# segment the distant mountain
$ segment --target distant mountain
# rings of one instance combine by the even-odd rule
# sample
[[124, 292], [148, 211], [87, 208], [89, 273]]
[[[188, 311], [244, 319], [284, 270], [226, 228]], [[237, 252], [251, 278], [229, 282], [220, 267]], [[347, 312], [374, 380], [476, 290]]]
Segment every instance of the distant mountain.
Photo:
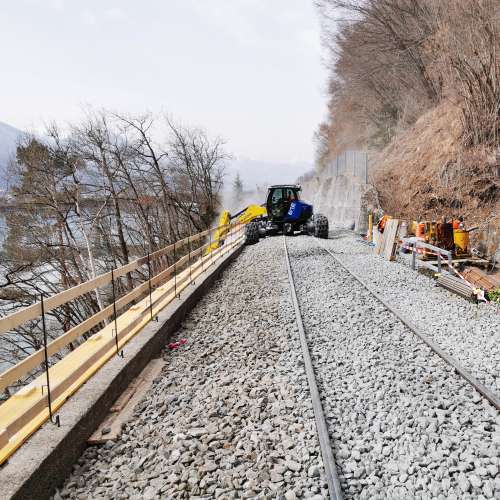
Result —
[[236, 159], [229, 162], [226, 169], [225, 184], [225, 189], [231, 189], [235, 176], [239, 173], [243, 184], [244, 190], [254, 190], [256, 186], [263, 187], [274, 184], [292, 183], [296, 182], [297, 178], [312, 169], [312, 165], [305, 162], [295, 162], [291, 163]]
[[0, 194], [6, 190], [7, 186], [7, 179], [6, 172], [8, 163], [15, 154], [17, 145], [23, 134], [23, 132], [5, 123], [0, 122]]

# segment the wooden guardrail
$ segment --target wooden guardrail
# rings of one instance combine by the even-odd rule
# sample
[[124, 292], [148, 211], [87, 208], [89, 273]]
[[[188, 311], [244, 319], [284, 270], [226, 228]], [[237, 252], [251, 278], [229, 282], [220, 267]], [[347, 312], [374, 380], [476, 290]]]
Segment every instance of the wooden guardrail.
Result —
[[[113, 287], [116, 279], [148, 265], [148, 276], [146, 280], [120, 298], [113, 297], [113, 302], [103, 309], [49, 343], [44, 331], [44, 347], [0, 374], [0, 390], [5, 390], [45, 363], [45, 372], [10, 398], [0, 406], [0, 465], [33, 432], [49, 417], [52, 421], [53, 412], [110, 358], [114, 355], [163, 308], [169, 303], [212, 262], [242, 242], [242, 224], [230, 224], [207, 230], [186, 238], [146, 256], [137, 259], [119, 268], [57, 294], [0, 319], [0, 334], [4, 334], [29, 321], [41, 316], [44, 327], [46, 313], [79, 297], [111, 283]], [[49, 358], [109, 318], [111, 322], [49, 368]], [[176, 252], [188, 246], [188, 253], [178, 259], [171, 265], [154, 275], [151, 264], [169, 254], [176, 256]], [[226, 240], [223, 245], [206, 253], [212, 243], [211, 232], [227, 229]], [[193, 252], [191, 245], [202, 240], [210, 235], [209, 241], [201, 244]], [[128, 306], [127, 310], [118, 317], [118, 311], [124, 310]]]

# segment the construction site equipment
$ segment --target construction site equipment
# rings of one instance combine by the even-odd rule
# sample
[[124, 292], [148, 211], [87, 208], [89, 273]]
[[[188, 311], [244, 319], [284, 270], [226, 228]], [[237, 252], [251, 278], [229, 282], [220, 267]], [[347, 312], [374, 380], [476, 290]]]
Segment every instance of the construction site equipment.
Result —
[[462, 229], [455, 229], [453, 232], [453, 237], [455, 248], [455, 252], [457, 256], [462, 256], [469, 255], [469, 244], [470, 240], [469, 235], [469, 231]]
[[454, 249], [454, 244], [453, 223], [444, 221], [437, 223], [437, 241], [436, 246], [443, 249], [451, 251], [455, 250]]
[[227, 235], [229, 231], [231, 218], [228, 211], [223, 211], [219, 218], [218, 226], [214, 234], [213, 238], [209, 238], [211, 239], [210, 243], [205, 252], [207, 254], [215, 250], [224, 243], [224, 240]]
[[253, 220], [246, 225], [246, 244], [258, 243], [260, 237], [281, 233], [287, 235], [293, 235], [298, 232], [313, 235], [319, 238], [328, 238], [328, 220], [323, 214], [313, 214], [313, 206], [300, 200], [301, 187], [297, 185], [274, 185], [269, 188], [266, 201], [265, 214], [254, 205], [241, 212], [244, 217], [246, 213], [246, 220]]
[[[137, 271], [148, 278], [121, 297], [113, 296], [112, 303], [7, 370], [0, 374], [0, 390], [5, 390], [25, 379], [43, 364], [44, 371], [0, 405], [0, 464], [4, 462], [22, 443], [59, 409], [61, 405], [110, 359], [121, 352], [124, 346], [152, 320], [208, 267], [221, 257], [234, 249], [243, 242], [244, 225], [237, 222], [213, 228], [191, 236], [95, 278], [59, 293], [27, 307], [0, 319], [0, 334], [4, 334], [28, 322], [41, 317], [43, 321], [48, 312], [87, 293], [95, 293], [98, 288], [114, 286], [116, 280]], [[219, 246], [206, 254], [216, 232], [219, 239]], [[64, 350], [74, 341], [82, 341], [74, 350]], [[85, 340], [87, 335], [106, 322], [103, 327]], [[173, 256], [174, 262], [168, 262], [168, 256]], [[49, 367], [49, 356], [55, 362]], [[198, 247], [192, 250], [193, 242]], [[58, 353], [59, 359], [52, 358]]]
[[246, 224], [258, 218], [267, 216], [267, 211], [265, 207], [258, 205], [252, 204], [245, 209], [234, 216], [230, 217], [232, 221], [236, 218], [237, 222], [242, 224]]

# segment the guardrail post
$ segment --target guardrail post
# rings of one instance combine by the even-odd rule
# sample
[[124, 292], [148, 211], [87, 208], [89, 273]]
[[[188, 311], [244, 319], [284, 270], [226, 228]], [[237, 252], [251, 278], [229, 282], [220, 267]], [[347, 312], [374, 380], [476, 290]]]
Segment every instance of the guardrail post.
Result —
[[148, 284], [149, 290], [150, 310], [150, 317], [151, 321], [156, 320], [154, 321], [158, 321], [158, 317], [154, 317], [153, 314], [152, 293], [152, 287], [151, 283], [152, 271], [150, 258], [150, 254], [149, 251], [147, 255], [148, 273]]
[[118, 334], [117, 316], [116, 301], [115, 279], [114, 278], [114, 269], [112, 269], [111, 272], [112, 293], [113, 305], [114, 327], [115, 328], [111, 331], [115, 333], [116, 354], [123, 358], [123, 349], [121, 352], [119, 351]]
[[412, 269], [415, 270], [416, 268], [416, 256], [417, 246], [417, 242], [414, 242], [412, 245]]
[[[49, 414], [50, 421], [60, 427], [60, 422], [59, 415], [57, 415], [55, 421], [53, 420], [52, 404], [50, 384], [49, 369], [49, 364], [47, 342], [47, 335], [45, 315], [44, 298], [43, 292], [41, 295], [41, 305], [42, 327], [43, 332], [44, 354], [45, 369], [47, 386], [47, 395]], [[43, 393], [43, 385], [42, 387], [42, 395]]]
[[438, 251], [438, 273], [440, 273], [441, 275], [442, 270], [441, 255]]

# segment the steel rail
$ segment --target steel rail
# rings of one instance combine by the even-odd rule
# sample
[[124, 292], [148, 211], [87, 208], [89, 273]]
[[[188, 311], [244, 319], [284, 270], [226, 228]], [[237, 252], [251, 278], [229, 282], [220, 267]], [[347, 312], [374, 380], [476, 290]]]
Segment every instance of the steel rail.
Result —
[[435, 342], [429, 337], [416, 325], [412, 322], [398, 309], [394, 306], [390, 304], [375, 290], [360, 277], [343, 263], [336, 255], [323, 245], [319, 244], [336, 262], [350, 274], [380, 302], [384, 305], [384, 307], [400, 320], [404, 324], [434, 352], [457, 371], [456, 372], [463, 378], [498, 410], [500, 410], [500, 397], [489, 389], [472, 375], [469, 371], [462, 366], [457, 359], [447, 353]]
[[337, 471], [322, 405], [315, 377], [300, 310], [297, 298], [291, 266], [286, 243], [286, 237], [283, 237], [284, 244], [285, 258], [287, 266], [291, 295], [297, 324], [304, 362], [315, 418], [317, 431], [330, 498], [332, 500], [343, 500], [343, 495]]

